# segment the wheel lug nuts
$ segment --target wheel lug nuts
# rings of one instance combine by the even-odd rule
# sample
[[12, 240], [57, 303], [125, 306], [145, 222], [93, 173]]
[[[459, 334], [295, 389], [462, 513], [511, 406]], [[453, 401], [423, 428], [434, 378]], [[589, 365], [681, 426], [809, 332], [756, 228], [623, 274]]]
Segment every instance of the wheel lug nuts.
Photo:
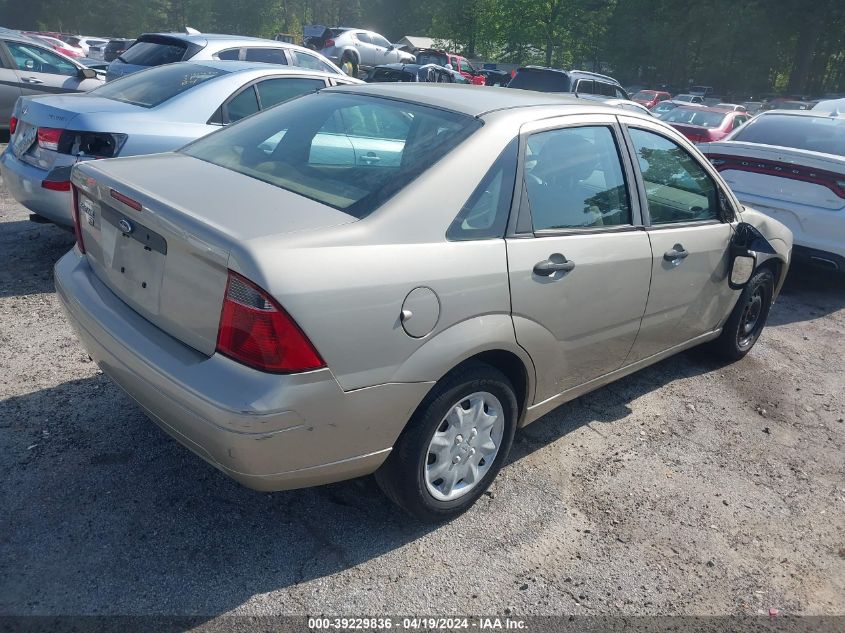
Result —
[[452, 462], [453, 464], [457, 464], [461, 462], [461, 460], [460, 456], [456, 455], [453, 459]]
[[469, 452], [470, 456], [474, 455], [476, 452], [475, 448], [470, 448]]
[[460, 434], [458, 434], [455, 438], [454, 442], [456, 445], [461, 444], [464, 440], [463, 436]]

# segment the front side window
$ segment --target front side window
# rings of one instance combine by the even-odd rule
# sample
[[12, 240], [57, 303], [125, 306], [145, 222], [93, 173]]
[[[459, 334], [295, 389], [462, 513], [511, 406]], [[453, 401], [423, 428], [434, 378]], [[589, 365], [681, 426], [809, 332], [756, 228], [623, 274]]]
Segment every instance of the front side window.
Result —
[[128, 75], [94, 89], [89, 94], [148, 108], [155, 107], [176, 96], [196, 86], [226, 73], [226, 71], [198, 64], [187, 63], [176, 65], [164, 65]]
[[287, 65], [287, 59], [283, 50], [274, 48], [246, 48], [245, 61], [257, 62], [274, 64]]
[[374, 45], [379, 46], [386, 48], [390, 46], [390, 44], [387, 39], [380, 35], [375, 33], [371, 34], [372, 41]]
[[337, 72], [333, 68], [316, 56], [300, 51], [291, 51], [296, 66], [324, 72]]
[[473, 74], [473, 69], [470, 65], [465, 59], [461, 59], [460, 62], [460, 68], [461, 72], [464, 72], [469, 74]]
[[526, 153], [524, 179], [529, 201], [534, 230], [539, 231], [550, 229], [571, 229], [628, 225], [632, 223], [631, 208], [618, 150], [611, 128], [603, 126], [565, 128], [537, 133], [528, 138]]
[[21, 71], [34, 72], [70, 76], [75, 76], [79, 73], [77, 67], [62, 57], [39, 47], [21, 43], [7, 42], [8, 48], [17, 69]]
[[714, 181], [701, 165], [684, 149], [664, 136], [641, 129], [631, 128], [630, 134], [636, 153], [646, 192], [651, 223], [657, 225], [719, 219], [718, 190]]
[[321, 92], [289, 101], [231, 127], [201, 139], [180, 150], [186, 154], [312, 199], [359, 218], [366, 216], [410, 183], [479, 128], [483, 124], [473, 117], [410, 103], [360, 95]]

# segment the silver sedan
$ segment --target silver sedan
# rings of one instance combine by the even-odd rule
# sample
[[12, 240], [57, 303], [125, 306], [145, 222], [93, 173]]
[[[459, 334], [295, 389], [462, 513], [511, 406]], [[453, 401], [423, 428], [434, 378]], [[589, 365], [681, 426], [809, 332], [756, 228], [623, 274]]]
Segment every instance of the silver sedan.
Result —
[[237, 120], [286, 100], [332, 85], [361, 82], [343, 75], [256, 62], [202, 61], [178, 63], [155, 67], [100, 86], [86, 94], [27, 97], [19, 99], [12, 113], [12, 135], [7, 148], [0, 158], [0, 171], [12, 196], [40, 218], [68, 227], [72, 226], [70, 182], [70, 168], [79, 161], [171, 151]]
[[254, 489], [276, 490], [324, 483], [373, 473], [391, 500], [422, 520], [446, 520], [472, 505], [505, 463], [516, 430], [573, 398], [693, 346], [707, 344], [727, 359], [741, 359], [756, 343], [788, 269], [793, 237], [781, 223], [741, 206], [714, 168], [684, 137], [654, 118], [568, 97], [502, 89], [418, 84], [377, 84], [329, 89], [291, 101], [206, 137], [175, 153], [78, 164], [73, 171], [77, 244], [56, 266], [56, 286], [68, 316], [92, 357], [166, 432], [228, 475]]

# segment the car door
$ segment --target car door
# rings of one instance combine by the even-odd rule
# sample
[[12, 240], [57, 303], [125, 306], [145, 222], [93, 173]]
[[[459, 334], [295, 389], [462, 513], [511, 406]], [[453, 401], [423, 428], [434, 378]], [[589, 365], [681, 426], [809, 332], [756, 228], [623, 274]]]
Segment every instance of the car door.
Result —
[[15, 103], [22, 93], [19, 78], [13, 64], [13, 60], [6, 54], [5, 50], [0, 43], [0, 121], [5, 125], [10, 119]]
[[633, 362], [683, 344], [718, 328], [736, 297], [736, 291], [731, 290], [727, 281], [733, 214], [728, 197], [720, 188], [709, 165], [694, 152], [687, 142], [672, 136], [660, 126], [643, 121], [623, 118], [638, 177], [643, 184], [641, 198], [646, 229], [653, 251], [652, 278], [648, 302], [639, 335], [628, 359]]
[[375, 56], [374, 65], [390, 63], [394, 63], [399, 61], [399, 53], [398, 49], [393, 48], [386, 38], [376, 33], [371, 32], [370, 34], [373, 44], [374, 58]]
[[517, 223], [506, 241], [512, 299], [512, 313], [517, 341], [532, 356], [537, 372], [537, 399], [541, 401], [620, 368], [637, 336], [648, 295], [652, 258], [649, 240], [641, 224], [640, 204], [632, 184], [634, 175], [624, 153], [624, 142], [614, 115], [579, 115], [528, 124], [521, 132], [521, 152]]
[[360, 60], [359, 64], [365, 66], [371, 67], [377, 64], [375, 54], [375, 50], [372, 39], [369, 33], [363, 31], [359, 31], [354, 34], [356, 42], [356, 48], [359, 54]]
[[84, 78], [80, 76], [79, 68], [68, 60], [58, 54], [36, 45], [27, 43], [7, 41], [6, 46], [17, 75], [22, 95], [30, 95], [71, 92], [80, 90], [80, 85]]

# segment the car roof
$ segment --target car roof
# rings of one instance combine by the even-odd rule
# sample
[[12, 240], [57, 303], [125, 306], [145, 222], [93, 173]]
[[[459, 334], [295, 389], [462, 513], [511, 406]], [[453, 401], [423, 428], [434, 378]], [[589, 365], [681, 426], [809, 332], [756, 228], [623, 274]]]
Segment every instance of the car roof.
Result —
[[501, 110], [542, 106], [576, 106], [607, 109], [618, 114], [618, 109], [564, 93], [548, 93], [500, 87], [481, 87], [465, 84], [416, 83], [377, 83], [361, 85], [332, 87], [324, 90], [330, 92], [351, 92], [412, 102], [457, 112], [476, 117]]
[[142, 34], [139, 38], [147, 36], [161, 36], [196, 43], [226, 42], [263, 43], [272, 43], [280, 47], [298, 47], [294, 44], [263, 38], [225, 34], [205, 33], [188, 34], [180, 32], [151, 32]]
[[845, 118], [845, 112], [834, 111], [823, 109], [793, 110], [785, 109], [782, 110], [776, 109], [761, 112], [756, 116], [766, 116], [774, 114], [792, 116], [823, 118], [831, 118], [840, 119]]
[[521, 70], [542, 71], [554, 72], [567, 75], [601, 79], [622, 87], [620, 83], [612, 77], [594, 72], [581, 70], [567, 70], [555, 68], [536, 65], [527, 65], [518, 67], [517, 72]]
[[336, 79], [338, 78], [337, 73], [315, 70], [287, 65], [262, 62], [218, 60], [190, 60], [183, 62], [176, 62], [179, 64], [186, 64], [197, 65], [222, 70], [229, 74], [254, 71], [266, 71], [275, 74], [282, 74], [312, 76], [329, 77]]

